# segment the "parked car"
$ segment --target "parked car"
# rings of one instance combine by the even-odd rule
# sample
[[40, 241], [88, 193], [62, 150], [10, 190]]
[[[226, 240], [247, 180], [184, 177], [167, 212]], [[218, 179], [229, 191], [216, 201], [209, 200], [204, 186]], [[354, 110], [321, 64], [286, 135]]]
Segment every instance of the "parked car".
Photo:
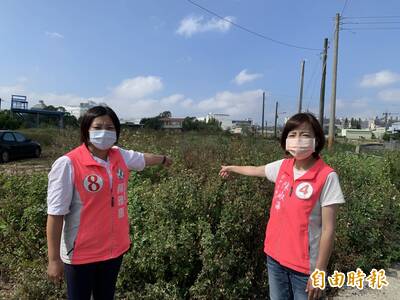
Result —
[[41, 153], [41, 148], [40, 144], [27, 138], [22, 134], [18, 132], [14, 131], [6, 130], [0, 130], [0, 162], [8, 162], [13, 159], [27, 157], [40, 157]]

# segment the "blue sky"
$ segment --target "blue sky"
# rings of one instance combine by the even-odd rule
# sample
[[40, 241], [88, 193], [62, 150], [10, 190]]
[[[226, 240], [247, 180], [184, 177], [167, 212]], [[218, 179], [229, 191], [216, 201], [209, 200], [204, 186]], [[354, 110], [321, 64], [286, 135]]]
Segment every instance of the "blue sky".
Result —
[[[174, 116], [204, 116], [209, 112], [230, 114], [234, 118], [252, 118], [259, 123], [261, 116], [262, 90], [267, 92], [267, 122], [272, 123], [275, 101], [279, 101], [280, 118], [296, 113], [299, 90], [301, 60], [306, 59], [303, 108], [318, 112], [321, 65], [320, 52], [282, 46], [251, 34], [213, 16], [186, 0], [168, 0], [58, 1], [2, 0], [0, 6], [0, 97], [5, 101], [1, 105], [9, 108], [11, 93], [27, 95], [30, 107], [42, 99], [46, 104], [61, 105], [73, 105], [88, 99], [106, 102], [123, 118], [137, 118], [155, 115], [165, 110], [171, 110]], [[373, 117], [386, 111], [400, 113], [400, 61], [398, 57], [400, 41], [397, 37], [400, 30], [364, 30], [340, 31], [337, 103], [337, 116]], [[328, 53], [326, 105], [325, 114], [329, 115], [329, 104], [331, 92], [334, 14], [343, 10], [346, 0], [281, 0], [277, 1], [257, 0], [196, 0], [197, 3], [240, 25], [271, 38], [303, 47], [321, 49], [325, 36], [332, 42]], [[343, 17], [400, 16], [400, 0], [348, 0]], [[399, 27], [399, 23], [385, 24], [343, 24], [344, 28]], [[343, 22], [389, 21], [400, 22], [400, 18], [384, 19], [344, 19]]]

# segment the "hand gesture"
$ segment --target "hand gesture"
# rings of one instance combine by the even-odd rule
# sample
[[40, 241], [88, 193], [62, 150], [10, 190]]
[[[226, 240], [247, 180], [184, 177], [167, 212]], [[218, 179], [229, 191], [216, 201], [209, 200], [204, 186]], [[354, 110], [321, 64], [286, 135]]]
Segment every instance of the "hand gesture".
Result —
[[230, 171], [231, 173], [231, 166], [221, 166], [221, 170], [219, 172], [219, 176], [221, 176], [223, 178], [228, 178], [229, 176]]

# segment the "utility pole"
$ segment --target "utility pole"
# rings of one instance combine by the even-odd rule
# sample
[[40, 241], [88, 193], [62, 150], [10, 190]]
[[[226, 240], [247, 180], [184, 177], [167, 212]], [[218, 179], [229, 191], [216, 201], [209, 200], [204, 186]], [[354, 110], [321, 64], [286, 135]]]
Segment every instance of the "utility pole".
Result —
[[274, 137], [277, 138], [277, 127], [278, 111], [278, 102], [276, 102], [275, 116], [275, 120], [274, 133]]
[[262, 113], [262, 137], [264, 137], [264, 118], [265, 102], [265, 92], [263, 92], [263, 98]]
[[324, 116], [324, 110], [325, 90], [326, 72], [327, 56], [328, 40], [326, 37], [324, 40], [324, 50], [323, 54], [322, 71], [322, 75], [320, 93], [320, 100], [319, 115], [319, 119], [321, 127], [323, 128]]
[[335, 33], [334, 38], [334, 42], [333, 65], [332, 88], [331, 102], [330, 109], [329, 133], [328, 140], [328, 149], [331, 151], [333, 147], [335, 132], [335, 120], [336, 116], [335, 112], [336, 108], [336, 95], [337, 75], [338, 55], [339, 33], [340, 14], [338, 12], [336, 15]]
[[302, 109], [303, 92], [304, 78], [305, 61], [303, 60], [302, 59], [301, 68], [301, 74], [300, 91], [299, 100], [298, 113], [301, 113]]
[[1, 105], [2, 99], [0, 97], [0, 112], [1, 110]]
[[383, 114], [385, 118], [384, 117], [385, 127], [385, 133], [387, 131], [388, 125], [387, 127], [388, 114], [390, 113], [386, 112], [384, 113]]

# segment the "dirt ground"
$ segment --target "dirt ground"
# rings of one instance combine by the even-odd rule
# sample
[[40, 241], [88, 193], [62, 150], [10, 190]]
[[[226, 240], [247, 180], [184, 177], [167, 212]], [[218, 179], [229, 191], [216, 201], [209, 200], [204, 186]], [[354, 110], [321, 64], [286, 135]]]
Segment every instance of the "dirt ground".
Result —
[[14, 161], [10, 161], [9, 163], [0, 163], [0, 172], [9, 174], [13, 174], [22, 172], [26, 172], [30, 174], [40, 171], [50, 171], [51, 166], [55, 159], [51, 157], [43, 156], [39, 158], [26, 159], [22, 159]]
[[[382, 299], [387, 300], [400, 300], [400, 263], [399, 263], [385, 270], [386, 275], [386, 279], [390, 285], [384, 287], [380, 290], [374, 290], [370, 288], [366, 288], [362, 290], [358, 290], [357, 288], [346, 288], [340, 289], [338, 296], [332, 298], [335, 300], [345, 299], [348, 300], [361, 300], [359, 299], [368, 300]], [[368, 282], [363, 285], [368, 286]]]

